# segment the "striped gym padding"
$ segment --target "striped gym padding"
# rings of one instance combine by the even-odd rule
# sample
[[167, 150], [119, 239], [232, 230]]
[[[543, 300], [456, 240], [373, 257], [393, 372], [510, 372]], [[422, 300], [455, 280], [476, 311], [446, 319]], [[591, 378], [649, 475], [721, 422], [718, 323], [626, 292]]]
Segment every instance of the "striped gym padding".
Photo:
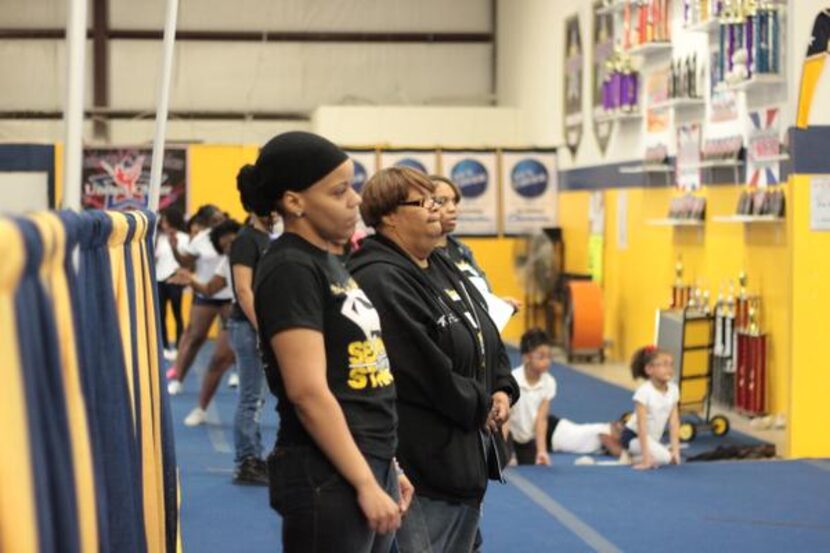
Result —
[[23, 274], [26, 257], [22, 234], [9, 219], [0, 219], [0, 283], [0, 388], [0, 428], [4, 429], [0, 435], [0, 551], [34, 552], [40, 550], [38, 527], [35, 523], [37, 515], [31, 444], [29, 433], [30, 424], [27, 406], [14, 302], [15, 294]]
[[161, 381], [159, 322], [152, 258], [154, 217], [148, 212], [112, 213], [93, 211], [79, 215], [69, 212], [36, 214], [28, 218], [0, 219], [0, 380], [0, 429], [0, 550], [20, 552], [174, 552], [180, 544], [178, 532], [178, 494], [170, 408]]
[[38, 536], [41, 551], [62, 551], [73, 553], [80, 551], [80, 535], [71, 442], [55, 321], [51, 303], [43, 287], [43, 277], [50, 268], [37, 227], [28, 219], [13, 220], [23, 236], [26, 258], [23, 274], [15, 293], [15, 315], [29, 426], [29, 435], [34, 473]]

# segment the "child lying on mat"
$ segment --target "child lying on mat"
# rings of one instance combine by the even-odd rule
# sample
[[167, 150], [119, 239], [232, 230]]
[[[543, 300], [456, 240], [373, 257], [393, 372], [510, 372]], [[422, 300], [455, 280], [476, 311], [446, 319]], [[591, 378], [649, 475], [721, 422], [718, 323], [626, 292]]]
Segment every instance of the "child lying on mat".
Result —
[[523, 334], [520, 343], [523, 364], [513, 370], [513, 375], [520, 387], [520, 398], [512, 408], [509, 422], [503, 427], [508, 443], [514, 452], [518, 464], [550, 464], [549, 451], [583, 454], [606, 453], [617, 456], [621, 453], [619, 423], [577, 424], [567, 419], [550, 415], [550, 402], [556, 395], [556, 381], [548, 371], [552, 358], [552, 341], [546, 332], [540, 329], [531, 329]]
[[[673, 360], [670, 354], [654, 346], [646, 346], [635, 353], [630, 364], [633, 378], [647, 380], [636, 391], [633, 397], [635, 405], [635, 413], [626, 424], [620, 437], [624, 451], [620, 462], [626, 462], [629, 456], [634, 463], [634, 469], [649, 469], [668, 464], [679, 464], [681, 460], [679, 450], [679, 429], [680, 425], [678, 408], [679, 394], [678, 386], [673, 382]], [[670, 433], [670, 451], [660, 441], [668, 422]]]

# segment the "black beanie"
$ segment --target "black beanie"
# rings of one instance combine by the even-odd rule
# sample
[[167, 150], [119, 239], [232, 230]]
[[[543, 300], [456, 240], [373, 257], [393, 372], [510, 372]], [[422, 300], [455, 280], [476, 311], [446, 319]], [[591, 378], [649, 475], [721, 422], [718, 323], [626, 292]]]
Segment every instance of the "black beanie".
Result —
[[243, 166], [237, 177], [237, 184], [243, 205], [247, 209], [263, 216], [274, 210], [276, 202], [288, 191], [300, 191], [305, 190], [340, 166], [349, 157], [336, 145], [322, 137], [312, 133], [300, 131], [293, 131], [278, 135], [265, 144], [261, 149], [255, 164]]

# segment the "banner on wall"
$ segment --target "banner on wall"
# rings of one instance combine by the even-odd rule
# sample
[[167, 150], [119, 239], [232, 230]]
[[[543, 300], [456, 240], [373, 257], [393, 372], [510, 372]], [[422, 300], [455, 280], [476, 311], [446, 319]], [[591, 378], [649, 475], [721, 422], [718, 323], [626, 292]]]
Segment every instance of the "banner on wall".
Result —
[[443, 175], [450, 179], [459, 187], [462, 197], [461, 206], [458, 213], [457, 235], [494, 235], [498, 233], [497, 153], [492, 150], [443, 150], [441, 156]]
[[701, 127], [698, 123], [678, 125], [677, 130], [677, 145], [676, 178], [678, 188], [684, 191], [694, 191], [700, 189], [701, 183], [700, 161], [701, 157]]
[[432, 149], [408, 149], [404, 150], [385, 150], [381, 151], [380, 160], [380, 168], [386, 168], [395, 166], [406, 167], [417, 170], [426, 174], [435, 174], [437, 171], [437, 152]]
[[[82, 208], [123, 210], [144, 208], [148, 207], [152, 151], [148, 148], [126, 148], [122, 147], [100, 148], [84, 148], [82, 174]], [[165, 150], [163, 160], [159, 208], [175, 207], [185, 214], [187, 205], [186, 201], [187, 185], [187, 148], [170, 148]]]
[[601, 0], [597, 0], [593, 5], [592, 82], [593, 128], [601, 154], [605, 155], [613, 127], [612, 120], [600, 117], [605, 111], [602, 100], [602, 88], [608, 72], [606, 64], [613, 54], [614, 41], [613, 22], [613, 15], [609, 12], [601, 13], [597, 11], [606, 4]]
[[748, 113], [747, 145], [746, 156], [747, 163], [746, 180], [748, 185], [755, 186], [762, 188], [780, 183], [780, 109], [776, 107], [770, 107]]
[[565, 58], [564, 62], [565, 72], [563, 101], [564, 99], [564, 127], [565, 143], [573, 156], [575, 156], [581, 141], [583, 126], [582, 100], [583, 94], [583, 53], [579, 18], [578, 14], [568, 18], [565, 22]]
[[668, 97], [668, 84], [671, 71], [670, 66], [667, 65], [653, 71], [645, 80], [645, 90], [647, 106], [646, 115], [645, 160], [649, 162], [663, 162], [668, 155], [668, 147], [670, 139], [670, 110], [666, 107], [653, 108], [658, 104], [664, 103]]
[[558, 178], [555, 149], [535, 149], [533, 150], [503, 150], [501, 157], [502, 204], [503, 218], [503, 233], [512, 235], [534, 233], [545, 227], [557, 226]]
[[[377, 157], [375, 149], [361, 148], [344, 148], [344, 150], [353, 162], [353, 173], [352, 186], [357, 193], [361, 194], [364, 187], [368, 181], [377, 171]], [[358, 215], [358, 221], [355, 232], [359, 235], [364, 235], [372, 232], [364, 223], [362, 217]]]

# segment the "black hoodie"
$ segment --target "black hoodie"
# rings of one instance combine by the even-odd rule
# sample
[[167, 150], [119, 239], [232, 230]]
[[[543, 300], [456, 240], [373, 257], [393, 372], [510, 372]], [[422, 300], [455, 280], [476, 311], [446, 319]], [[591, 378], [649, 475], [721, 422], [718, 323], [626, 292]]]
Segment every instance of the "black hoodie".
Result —
[[484, 337], [484, 363], [475, 324], [466, 314], [466, 302], [454, 301], [429, 278], [396, 244], [380, 235], [367, 238], [346, 265], [378, 311], [398, 395], [399, 436], [398, 459], [419, 495], [435, 499], [479, 505], [486, 488], [488, 471], [480, 432], [491, 407], [491, 394], [500, 390], [507, 392], [515, 403], [520, 389], [511, 375], [511, 367], [497, 329], [487, 314], [483, 298], [444, 256], [434, 252], [428, 260], [433, 270], [438, 270], [475, 304]]

